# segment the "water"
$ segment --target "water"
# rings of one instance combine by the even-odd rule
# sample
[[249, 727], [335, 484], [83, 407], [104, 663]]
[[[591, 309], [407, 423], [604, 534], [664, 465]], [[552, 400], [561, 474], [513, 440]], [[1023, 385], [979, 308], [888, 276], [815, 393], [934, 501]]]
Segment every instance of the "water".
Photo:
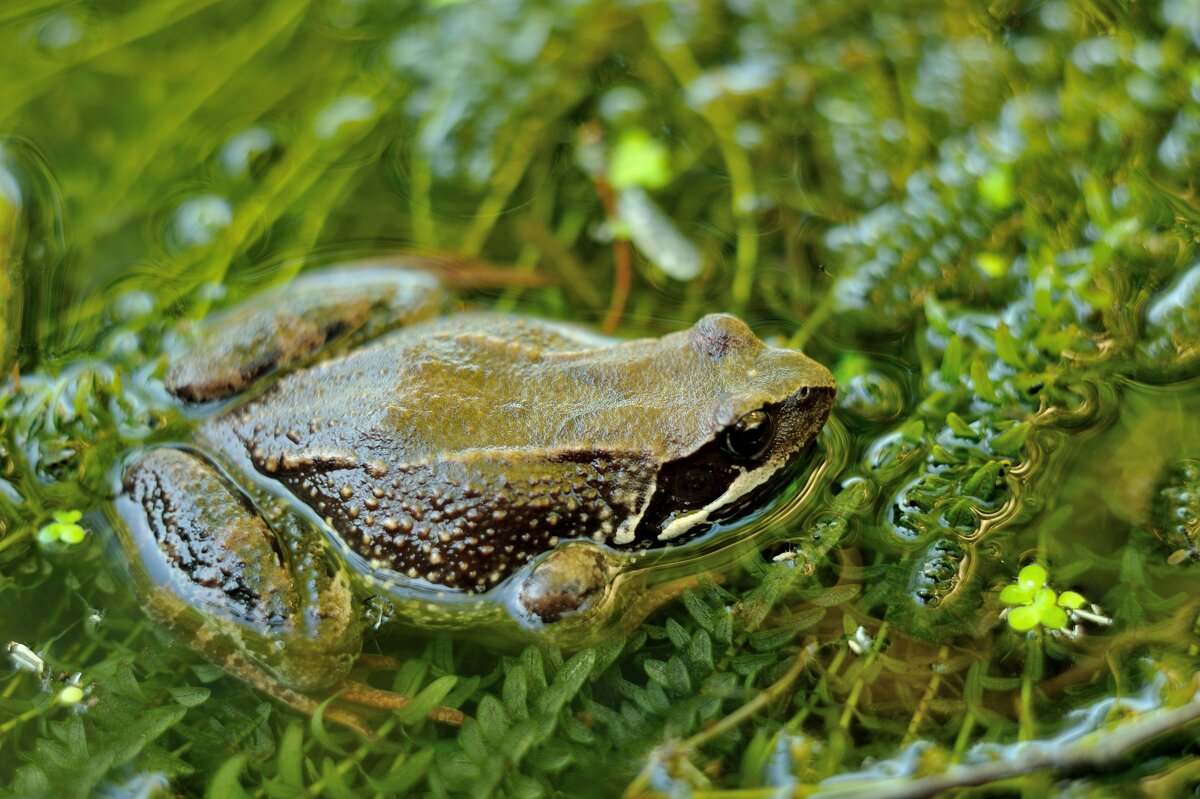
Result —
[[[34, 658], [0, 666], [0, 795], [222, 793], [236, 783], [257, 795], [613, 793], [836, 790], [992, 758], [1011, 763], [1096, 728], [1101, 709], [1148, 721], [1194, 700], [1196, 577], [1199, 333], [1193, 180], [1199, 144], [1195, 9], [1184, 1], [1109, 10], [1065, 1], [971, 12], [920, 2], [708, 5], [344, 2], [171, 0], [147, 5], [24, 3], [0, 11], [0, 354], [6, 375], [0, 481], [0, 642], [19, 642]], [[183, 439], [195, 421], [162, 392], [163, 369], [207, 315], [315, 266], [403, 250], [458, 264], [465, 303], [598, 325], [616, 318], [620, 335], [661, 335], [714, 310], [736, 310], [764, 337], [796, 346], [837, 372], [840, 402], [807, 469], [759, 513], [695, 543], [639, 561], [617, 620], [563, 647], [498, 627], [490, 637], [413, 628], [394, 600], [370, 600], [367, 650], [400, 660], [373, 684], [462, 709], [473, 719], [461, 731], [421, 721], [421, 712], [377, 716], [378, 742], [294, 715], [208, 665], [148, 621], [125, 582], [108, 512], [115, 466], [133, 446]], [[1044, 566], [1048, 590], [1087, 601], [1065, 629], [1016, 632], [1000, 594], [1030, 563]], [[1126, 768], [1083, 771], [1071, 788], [1081, 796], [1187, 784], [1185, 761], [1170, 740]], [[56, 513], [78, 510], [83, 543], [37, 541]], [[641, 196], [656, 213], [622, 221], [616, 190]], [[610, 186], [609, 158], [619, 149], [623, 186]], [[1044, 774], [1018, 783], [1031, 794], [1054, 785]]]

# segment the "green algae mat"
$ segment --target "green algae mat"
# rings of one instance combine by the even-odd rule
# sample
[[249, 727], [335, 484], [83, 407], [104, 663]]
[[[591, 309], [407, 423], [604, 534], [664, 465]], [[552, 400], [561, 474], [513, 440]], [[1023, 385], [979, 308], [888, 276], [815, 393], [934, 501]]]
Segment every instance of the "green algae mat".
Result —
[[[348, 796], [907, 797], [953, 795], [1186, 796], [1200, 788], [1200, 564], [1200, 4], [1193, 0], [962, 3], [740, 0], [683, 2], [312, 0], [8, 1], [0, 10], [0, 646], [0, 796]], [[369, 715], [370, 739], [314, 713], [302, 715], [223, 673], [151, 621], [130, 587], [110, 508], [122, 459], [140, 445], [181, 439], [197, 418], [162, 391], [167, 365], [207, 316], [314, 267], [402, 254], [455, 274], [463, 305], [572, 321], [629, 339], [685, 328], [710, 311], [734, 311], [768, 342], [800, 349], [835, 372], [839, 398], [809, 463], [764, 507], [647, 567], [646, 609], [581, 645], [545, 637], [414, 627], [387, 597], [365, 597], [366, 654], [391, 657], [369, 683], [412, 698], [405, 708]]]

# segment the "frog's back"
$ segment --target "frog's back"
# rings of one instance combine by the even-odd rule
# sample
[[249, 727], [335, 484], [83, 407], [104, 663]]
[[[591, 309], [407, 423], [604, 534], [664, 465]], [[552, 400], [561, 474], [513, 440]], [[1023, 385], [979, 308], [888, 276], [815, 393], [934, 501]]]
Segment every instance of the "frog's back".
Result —
[[533, 399], [547, 390], [536, 365], [555, 354], [586, 353], [609, 342], [571, 327], [516, 318], [479, 315], [429, 323], [398, 331], [371, 346], [284, 376], [261, 396], [208, 422], [201, 436], [234, 464], [271, 477], [316, 511], [376, 572], [386, 568], [414, 579], [470, 590], [487, 590], [534, 554], [554, 548], [560, 536], [607, 538], [614, 533], [614, 520], [635, 513], [651, 480], [634, 459], [611, 469], [611, 452], [558, 446], [550, 457], [545, 442], [562, 443], [561, 433], [527, 418], [539, 412]]
[[[206, 423], [201, 436], [235, 465], [275, 479], [316, 512], [376, 573], [385, 568], [433, 583], [479, 591], [493, 586], [531, 556], [555, 547], [560, 536], [630, 544], [651, 498], [660, 466], [696, 452], [747, 411], [785, 401], [805, 381], [808, 371], [832, 386], [828, 373], [797, 352], [766, 347], [736, 318], [708, 316], [691, 329], [656, 339], [613, 342], [565, 325], [506, 316], [469, 315], [402, 328], [370, 346], [286, 375], [260, 396]], [[810, 424], [819, 430], [828, 406]]]
[[206, 432], [231, 453], [249, 452], [257, 468], [268, 472], [299, 459], [329, 466], [372, 462], [390, 467], [488, 448], [586, 450], [600, 446], [656, 454], [693, 449], [711, 437], [713, 429], [736, 418], [735, 408], [722, 409], [722, 403], [746, 391], [757, 354], [767, 349], [756, 338], [745, 369], [724, 362], [736, 357], [712, 357], [690, 345], [687, 333], [617, 343], [565, 325], [510, 316], [475, 314], [430, 322], [400, 330], [369, 346], [283, 377], [262, 396], [222, 416]]

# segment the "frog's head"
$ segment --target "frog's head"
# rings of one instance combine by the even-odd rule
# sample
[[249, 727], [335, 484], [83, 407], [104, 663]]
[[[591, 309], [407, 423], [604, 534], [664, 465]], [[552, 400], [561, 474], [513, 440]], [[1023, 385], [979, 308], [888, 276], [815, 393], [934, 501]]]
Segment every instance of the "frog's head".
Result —
[[765, 345], [739, 318], [726, 314], [711, 314], [701, 319], [689, 330], [661, 339], [658, 359], [664, 380], [671, 380], [684, 395], [678, 408], [686, 407], [691, 424], [686, 435], [670, 435], [661, 445], [654, 489], [634, 530], [622, 530], [613, 543], [657, 546], [694, 535], [712, 521], [733, 515], [783, 474], [813, 442], [827, 420], [835, 400], [835, 381], [830, 371], [798, 351]]

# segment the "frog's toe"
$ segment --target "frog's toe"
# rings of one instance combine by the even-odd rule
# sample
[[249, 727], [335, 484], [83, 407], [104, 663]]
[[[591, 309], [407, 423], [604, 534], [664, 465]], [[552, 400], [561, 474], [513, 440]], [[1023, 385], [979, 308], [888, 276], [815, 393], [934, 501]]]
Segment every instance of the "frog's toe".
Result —
[[551, 553], [535, 566], [522, 583], [518, 600], [524, 611], [542, 622], [554, 622], [568, 616], [585, 612], [602, 603], [608, 592], [617, 567], [611, 558], [603, 549], [591, 544], [582, 543], [568, 545]]
[[[397, 710], [407, 707], [412, 701], [409, 697], [390, 691], [377, 688], [355, 680], [346, 679], [335, 690], [338, 699], [361, 706], [384, 710]], [[457, 709], [443, 706], [434, 706], [426, 715], [427, 719], [457, 726], [465, 721], [465, 715]]]

